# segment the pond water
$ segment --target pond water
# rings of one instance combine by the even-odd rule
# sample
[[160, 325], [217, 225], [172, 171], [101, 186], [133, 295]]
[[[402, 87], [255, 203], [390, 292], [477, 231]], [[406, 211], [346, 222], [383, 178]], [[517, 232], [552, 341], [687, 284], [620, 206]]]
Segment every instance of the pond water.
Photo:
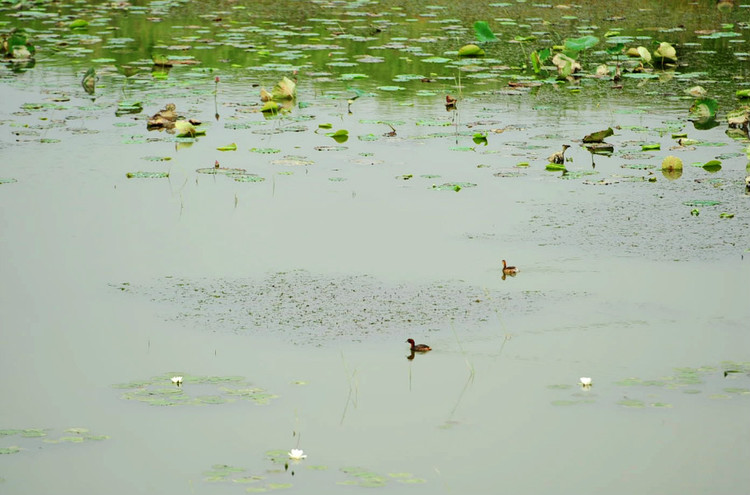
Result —
[[[0, 8], [0, 32], [24, 27], [35, 54], [0, 64], [0, 391], [0, 493], [241, 493], [266, 491], [348, 493], [374, 488], [387, 494], [507, 491], [524, 494], [593, 493], [741, 493], [750, 485], [750, 334], [750, 196], [746, 191], [748, 133], [729, 129], [725, 116], [747, 104], [735, 94], [750, 85], [750, 2], [588, 2], [576, 4], [441, 2], [426, 4], [392, 2], [4, 2]], [[600, 41], [580, 54], [581, 77], [559, 80], [551, 59], [535, 74], [527, 55], [587, 35]], [[182, 139], [164, 130], [147, 130], [147, 120], [172, 102], [183, 117], [200, 120], [206, 134]], [[606, 52], [618, 44], [655, 51], [661, 41], [675, 45], [678, 62], [664, 67], [635, 59]], [[279, 114], [261, 113], [260, 88], [270, 90], [284, 77], [296, 78], [296, 98]], [[460, 58], [458, 48], [477, 41], [474, 22], [485, 20], [499, 41], [483, 43], [485, 57]], [[612, 153], [592, 154], [582, 145], [583, 136], [611, 127]], [[698, 85], [719, 105], [715, 121], [690, 114]], [[548, 157], [565, 145], [565, 171], [547, 171]], [[432, 346], [432, 352], [410, 356], [407, 337]], [[684, 162], [682, 173], [661, 172], [668, 154]], [[98, 76], [92, 95], [80, 83], [92, 66]], [[521, 268], [516, 276], [503, 276], [502, 259]], [[287, 451], [302, 448], [308, 458], [290, 461]], [[611, 68], [608, 77], [593, 77], [601, 63]], [[618, 61], [625, 74], [620, 82], [611, 79]], [[348, 130], [342, 143], [325, 134]], [[458, 98], [456, 108], [446, 108], [446, 94]]]

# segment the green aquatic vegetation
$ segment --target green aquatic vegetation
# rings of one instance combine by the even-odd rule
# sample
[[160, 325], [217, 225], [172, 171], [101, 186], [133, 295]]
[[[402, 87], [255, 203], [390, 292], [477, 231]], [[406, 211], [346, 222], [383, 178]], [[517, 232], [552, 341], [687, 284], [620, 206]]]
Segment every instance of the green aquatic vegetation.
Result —
[[215, 148], [219, 151], [236, 151], [237, 147], [236, 143], [231, 143], [231, 144], [223, 146], [222, 146]]
[[732, 394], [743, 395], [750, 395], [750, 389], [748, 388], [743, 388], [732, 387], [728, 388], [724, 388], [723, 390], [728, 393]]
[[311, 160], [304, 156], [292, 155], [287, 155], [280, 159], [271, 161], [271, 163], [276, 165], [299, 166], [306, 166], [313, 165], [315, 162]]
[[118, 103], [117, 109], [115, 113], [118, 117], [123, 115], [139, 113], [143, 111], [143, 106], [142, 102], [133, 100], [123, 100]]
[[0, 448], [0, 455], [9, 454], [13, 454], [21, 452], [21, 448], [17, 446], [9, 446], [11, 447]]
[[238, 175], [243, 175], [248, 172], [244, 169], [238, 168], [216, 167], [206, 167], [204, 168], [195, 169], [197, 173], [213, 175], [218, 175], [216, 174], [233, 176]]
[[262, 148], [254, 147], [249, 150], [249, 151], [254, 153], [265, 154], [274, 154], [279, 153], [282, 151], [280, 149], [276, 148]]
[[254, 174], [242, 174], [238, 175], [233, 175], [233, 179], [238, 182], [253, 182], [253, 183], [265, 181], [265, 178], [258, 176]]
[[17, 183], [17, 180], [13, 178], [6, 178], [0, 177], [0, 185], [3, 184]]
[[644, 408], [646, 405], [643, 401], [635, 399], [632, 399], [626, 398], [617, 402], [618, 405], [621, 405], [625, 407], [634, 408]]
[[479, 42], [488, 42], [497, 41], [498, 39], [495, 34], [491, 29], [486, 21], [476, 21], [473, 25], [474, 30], [476, 38]]
[[269, 393], [261, 388], [253, 386], [240, 376], [194, 376], [183, 374], [176, 374], [182, 377], [181, 381], [172, 387], [166, 385], [175, 382], [171, 379], [176, 373], [168, 373], [163, 375], [159, 375], [146, 380], [142, 380], [113, 385], [113, 388], [128, 390], [120, 397], [126, 400], [132, 400], [154, 406], [203, 405], [218, 405], [241, 400], [250, 401], [260, 405], [265, 405], [278, 396]]
[[452, 182], [450, 183], [446, 183], [439, 185], [432, 185], [431, 188], [435, 190], [451, 190], [457, 192], [464, 188], [469, 188], [478, 186], [477, 184], [465, 182]]
[[715, 173], [721, 170], [721, 161], [717, 160], [711, 160], [701, 165], [703, 169], [711, 173]]
[[473, 44], [469, 44], [463, 46], [459, 49], [457, 53], [459, 57], [476, 57], [485, 55], [485, 51], [477, 45]]
[[353, 478], [348, 480], [336, 482], [340, 485], [351, 485], [365, 487], [379, 487], [383, 486], [387, 483], [388, 479], [384, 476], [361, 467], [343, 467], [339, 470]]
[[128, 172], [126, 175], [127, 178], [169, 178], [169, 172], [154, 172], [138, 171], [136, 172]]
[[143, 160], [153, 162], [165, 161], [169, 161], [173, 158], [172, 157], [166, 156], [145, 156], [140, 158]]
[[716, 206], [721, 204], [721, 201], [711, 200], [692, 200], [690, 201], [683, 202], [683, 205], [691, 207], [697, 207]]

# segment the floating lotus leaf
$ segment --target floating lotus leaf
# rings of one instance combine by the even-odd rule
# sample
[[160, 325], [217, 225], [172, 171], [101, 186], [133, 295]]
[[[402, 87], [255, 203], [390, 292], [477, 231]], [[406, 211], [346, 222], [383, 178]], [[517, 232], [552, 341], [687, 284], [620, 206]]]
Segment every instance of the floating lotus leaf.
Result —
[[142, 102], [138, 101], [121, 101], [118, 103], [118, 107], [115, 113], [118, 116], [126, 114], [139, 113], [143, 110]]
[[[171, 372], [163, 375], [155, 376], [148, 380], [116, 385], [113, 388], [128, 389], [120, 398], [146, 403], [153, 406], [221, 405], [241, 399], [253, 401], [257, 404], [267, 404], [277, 396], [269, 393], [245, 381], [243, 377], [235, 376], [191, 376], [183, 373]], [[175, 386], [171, 381], [171, 376], [183, 376], [182, 386]], [[237, 385], [231, 388], [228, 384]]]
[[261, 182], [265, 181], [265, 178], [252, 174], [243, 174], [241, 175], [236, 175], [233, 177], [235, 181], [240, 182]]
[[21, 448], [17, 446], [9, 446], [11, 447], [0, 448], [0, 455], [9, 454], [13, 454], [17, 453], [21, 451]]
[[720, 201], [710, 200], [693, 200], [689, 201], [683, 202], [684, 205], [692, 207], [705, 206], [716, 206], [721, 204], [721, 202]]
[[742, 90], [737, 90], [736, 93], [735, 93], [738, 98], [750, 98], [750, 89], [740, 89]]
[[446, 183], [439, 185], [433, 185], [431, 189], [438, 190], [451, 190], [457, 192], [464, 188], [469, 188], [478, 186], [474, 183], [462, 182], [455, 182], [453, 183]]
[[591, 35], [587, 35], [582, 37], [570, 39], [566, 39], [564, 45], [566, 50], [571, 50], [577, 52], [586, 50], [594, 46], [599, 43], [599, 38]]
[[717, 160], [710, 160], [702, 165], [703, 168], [707, 171], [711, 173], [715, 173], [721, 170], [722, 166], [721, 165], [721, 161]]
[[601, 143], [606, 137], [613, 136], [614, 132], [611, 127], [605, 130], [599, 131], [586, 135], [583, 139], [583, 143]]
[[303, 156], [288, 155], [281, 159], [274, 160], [270, 163], [278, 165], [301, 166], [313, 165], [314, 161], [310, 160]]
[[137, 172], [128, 172], [126, 175], [127, 178], [169, 178], [169, 172], [149, 172], [139, 171]]
[[236, 175], [241, 175], [246, 173], [246, 169], [237, 168], [215, 167], [207, 167], [205, 168], [196, 169], [196, 173], [209, 174]]
[[275, 154], [280, 152], [282, 150], [275, 148], [258, 148], [254, 147], [249, 150], [250, 152], [262, 154]]
[[237, 147], [236, 143], [231, 143], [231, 144], [223, 146], [222, 146], [215, 148], [219, 151], [236, 151]]
[[348, 147], [344, 146], [317, 146], [313, 148], [317, 151], [344, 151], [348, 149]]
[[4, 184], [15, 183], [17, 182], [17, 180], [13, 178], [4, 178], [0, 177], [0, 184]]
[[463, 57], [474, 57], [481, 56], [485, 55], [485, 51], [477, 45], [473, 44], [465, 45], [458, 50], [458, 56]]
[[662, 170], [682, 170], [683, 166], [683, 162], [680, 158], [673, 156], [667, 156], [662, 162]]

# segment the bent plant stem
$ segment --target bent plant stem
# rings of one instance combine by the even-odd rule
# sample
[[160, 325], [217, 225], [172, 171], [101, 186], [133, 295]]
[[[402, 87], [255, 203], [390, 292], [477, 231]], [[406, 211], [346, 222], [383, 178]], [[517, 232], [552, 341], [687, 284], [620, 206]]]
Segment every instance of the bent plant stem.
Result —
[[[497, 308], [492, 309], [495, 313], [502, 328], [504, 335], [503, 341], [497, 354], [496, 359], [500, 357], [505, 346], [508, 341], [512, 338], [511, 334], [507, 332], [507, 329], [499, 311]], [[489, 294], [486, 288], [485, 293], [489, 299]]]
[[469, 370], [469, 374], [454, 406], [451, 410], [446, 421], [446, 422], [450, 422], [461, 403], [465, 394], [469, 387], [469, 385], [473, 383], [475, 376], [475, 369], [473, 363], [470, 362], [455, 329], [454, 321], [451, 321], [451, 328], [456, 338], [457, 343]]
[[343, 352], [342, 353], [342, 360], [348, 381], [349, 381], [349, 390], [347, 398], [340, 422], [343, 425], [350, 402], [355, 409], [357, 405], [358, 385], [356, 379], [357, 371], [356, 369], [350, 372], [346, 363]]

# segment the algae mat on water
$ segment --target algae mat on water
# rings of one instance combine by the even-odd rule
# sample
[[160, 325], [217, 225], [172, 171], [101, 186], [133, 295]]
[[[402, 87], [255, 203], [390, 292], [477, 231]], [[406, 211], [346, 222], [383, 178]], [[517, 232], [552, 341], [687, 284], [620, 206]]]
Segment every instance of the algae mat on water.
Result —
[[115, 287], [119, 290], [143, 294], [155, 301], [177, 307], [177, 312], [170, 318], [240, 333], [260, 331], [288, 332], [290, 340], [299, 343], [317, 343], [344, 338], [356, 340], [378, 336], [391, 336], [406, 329], [449, 330], [454, 324], [470, 330], [497, 323], [499, 315], [507, 311], [530, 312], [552, 299], [561, 299], [569, 295], [536, 291], [510, 294], [454, 281], [426, 284], [408, 283], [390, 284], [367, 275], [323, 276], [299, 270], [272, 274], [262, 279], [203, 279], [193, 280], [171, 277], [162, 279], [152, 286], [139, 286], [125, 283]]

